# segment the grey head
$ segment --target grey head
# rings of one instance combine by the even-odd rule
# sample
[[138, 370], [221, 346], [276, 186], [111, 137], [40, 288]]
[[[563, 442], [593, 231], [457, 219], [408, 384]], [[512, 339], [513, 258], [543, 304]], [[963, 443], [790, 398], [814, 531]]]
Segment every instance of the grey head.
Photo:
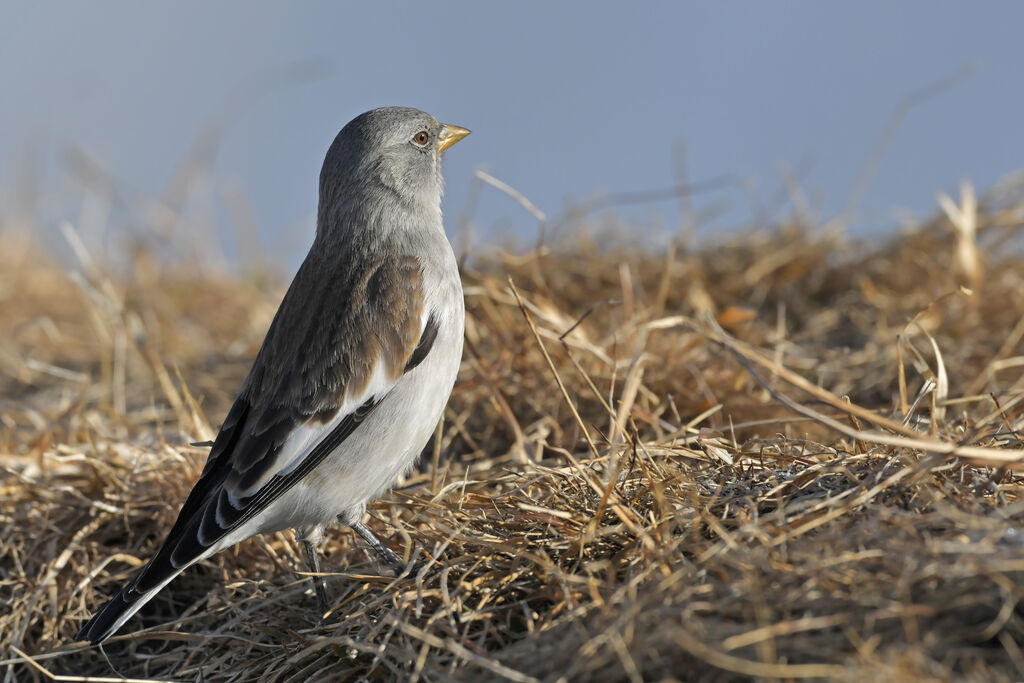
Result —
[[320, 204], [318, 216], [318, 236], [332, 225], [371, 225], [394, 220], [396, 214], [417, 216], [431, 222], [440, 222], [440, 203], [443, 187], [441, 156], [444, 151], [470, 133], [466, 128], [440, 123], [428, 113], [408, 107], [383, 107], [363, 113], [351, 121], [340, 131], [327, 153], [320, 176]]

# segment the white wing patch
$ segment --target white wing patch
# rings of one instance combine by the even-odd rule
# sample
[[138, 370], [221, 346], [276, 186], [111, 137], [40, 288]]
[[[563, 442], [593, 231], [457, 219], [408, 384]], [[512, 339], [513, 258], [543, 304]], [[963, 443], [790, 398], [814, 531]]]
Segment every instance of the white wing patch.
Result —
[[[330, 433], [348, 416], [368, 400], [375, 397], [382, 397], [396, 383], [387, 380], [383, 362], [378, 362], [364, 392], [356, 397], [346, 396], [345, 401], [335, 416], [328, 423], [306, 423], [293, 430], [285, 442], [278, 457], [280, 465], [273, 474], [284, 476], [297, 468], [321, 440]], [[261, 481], [259, 486], [265, 483]]]

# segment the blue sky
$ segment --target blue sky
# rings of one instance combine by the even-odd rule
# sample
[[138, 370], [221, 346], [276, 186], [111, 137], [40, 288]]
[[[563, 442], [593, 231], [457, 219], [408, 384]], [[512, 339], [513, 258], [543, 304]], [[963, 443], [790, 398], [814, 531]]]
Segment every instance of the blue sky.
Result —
[[[0, 198], [8, 208], [27, 202], [25, 186], [37, 189], [30, 208], [50, 229], [61, 219], [79, 220], [83, 187], [66, 163], [68, 148], [81, 148], [139, 196], [159, 197], [205, 125], [220, 126], [209, 202], [223, 231], [230, 218], [223, 196], [241, 187], [271, 262], [294, 268], [312, 238], [318, 172], [326, 149], [343, 123], [366, 109], [393, 103], [418, 107], [475, 132], [446, 155], [446, 210], [450, 231], [465, 208], [475, 168], [483, 168], [518, 189], [554, 219], [568, 205], [597, 195], [655, 189], [673, 184], [673, 150], [685, 149], [686, 170], [694, 182], [730, 175], [743, 183], [697, 196], [696, 208], [714, 215], [700, 226], [702, 236], [739, 228], [751, 220], [751, 203], [770, 203], [780, 194], [780, 167], [803, 169], [801, 185], [826, 219], [841, 212], [869, 151], [902, 97], [968, 68], [969, 75], [909, 111], [851, 219], [855, 229], [894, 229], [896, 208], [929, 214], [938, 190], [953, 191], [964, 177], [983, 189], [1008, 172], [1024, 167], [1023, 3], [909, 2], [515, 3], [186, 2], [0, 3]], [[485, 187], [473, 216], [476, 242], [534, 235], [535, 221], [507, 197]], [[641, 235], [654, 239], [677, 224], [677, 204], [670, 201], [622, 209]]]

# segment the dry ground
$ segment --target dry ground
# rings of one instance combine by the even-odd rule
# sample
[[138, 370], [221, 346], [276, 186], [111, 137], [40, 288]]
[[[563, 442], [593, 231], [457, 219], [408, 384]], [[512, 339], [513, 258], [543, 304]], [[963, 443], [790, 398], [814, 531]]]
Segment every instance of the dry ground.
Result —
[[1024, 675], [1024, 503], [1022, 492], [1024, 401], [1024, 187], [1009, 182], [973, 206], [969, 197], [900, 238], [857, 243], [818, 227], [782, 226], [708, 246], [657, 254], [567, 239], [536, 254], [482, 258], [464, 273], [468, 314], [465, 362], [438, 440], [425, 452], [423, 467], [371, 510], [370, 525], [399, 552], [428, 564], [395, 579], [343, 528], [324, 543], [337, 619], [320, 627], [291, 534], [253, 539], [188, 571], [101, 650], [71, 643], [79, 626], [152, 553], [203, 463], [205, 450], [188, 445], [211, 437], [248, 369], [284, 288], [276, 278], [228, 276], [196, 265], [166, 265], [144, 250], [117, 272], [83, 260], [68, 269], [13, 233], [0, 239], [0, 501], [0, 668], [10, 681], [86, 675], [200, 681], [411, 680], [620, 681], [832, 678], [850, 680], [1020, 680]]

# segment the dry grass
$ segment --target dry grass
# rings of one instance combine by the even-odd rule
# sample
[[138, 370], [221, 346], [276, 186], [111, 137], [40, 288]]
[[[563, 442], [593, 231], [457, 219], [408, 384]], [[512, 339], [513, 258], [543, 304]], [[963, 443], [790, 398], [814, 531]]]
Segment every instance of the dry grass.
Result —
[[1024, 678], [1024, 504], [1020, 471], [1024, 458], [1024, 265], [1018, 243], [1024, 222], [1024, 186], [1010, 183], [973, 204], [969, 192], [932, 221], [897, 239], [858, 244], [799, 225], [750, 234], [710, 247], [659, 254], [595, 246], [579, 236], [538, 255], [491, 257], [465, 273], [468, 316], [465, 362], [438, 442], [424, 456], [424, 467], [373, 509], [370, 524], [407, 558], [430, 559], [422, 569], [394, 579], [343, 529], [324, 544], [338, 619], [320, 627], [290, 533], [253, 539], [186, 572], [101, 650], [70, 644], [82, 620], [150, 555], [202, 465], [205, 452], [188, 444], [210, 438], [238, 388], [283, 291], [280, 283], [163, 265], [143, 250], [126, 273], [81, 264], [73, 275], [25, 240], [3, 236], [0, 278], [0, 459], [0, 571], [2, 662], [8, 680], [44, 679], [44, 673], [184, 680], [700, 680], [831, 678], [851, 680], [1010, 680]]

